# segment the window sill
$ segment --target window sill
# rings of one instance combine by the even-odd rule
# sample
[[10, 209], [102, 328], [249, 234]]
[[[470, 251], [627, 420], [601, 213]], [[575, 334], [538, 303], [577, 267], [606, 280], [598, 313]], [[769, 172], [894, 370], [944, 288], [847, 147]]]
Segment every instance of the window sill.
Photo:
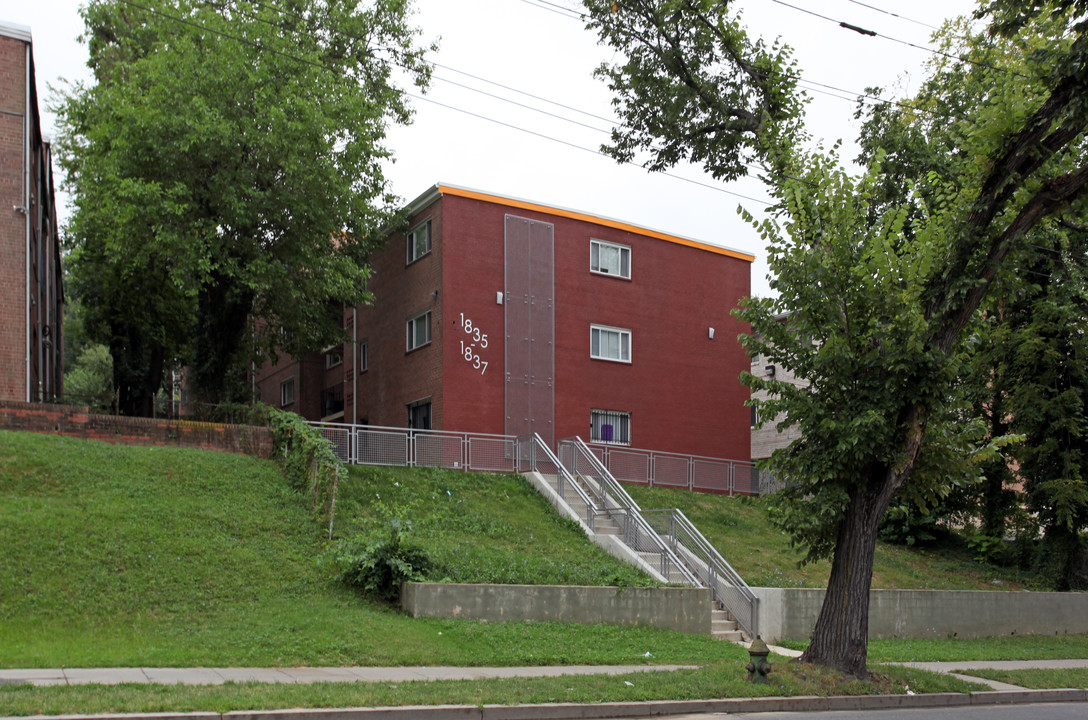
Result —
[[628, 276], [590, 269], [592, 275], [611, 278], [631, 282], [632, 278]]

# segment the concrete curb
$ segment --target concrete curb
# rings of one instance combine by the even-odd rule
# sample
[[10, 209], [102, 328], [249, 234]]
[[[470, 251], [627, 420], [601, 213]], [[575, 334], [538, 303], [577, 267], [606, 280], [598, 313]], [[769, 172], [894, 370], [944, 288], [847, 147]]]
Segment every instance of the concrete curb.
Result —
[[956, 693], [820, 697], [812, 696], [633, 702], [591, 704], [487, 705], [481, 707], [457, 705], [322, 709], [290, 709], [266, 711], [118, 714], [90, 715], [49, 715], [4, 717], [0, 720], [592, 720], [701, 713], [740, 713], [912, 709], [1040, 703], [1088, 702], [1088, 689], [1057, 689], [1051, 690], [996, 691], [970, 694]]

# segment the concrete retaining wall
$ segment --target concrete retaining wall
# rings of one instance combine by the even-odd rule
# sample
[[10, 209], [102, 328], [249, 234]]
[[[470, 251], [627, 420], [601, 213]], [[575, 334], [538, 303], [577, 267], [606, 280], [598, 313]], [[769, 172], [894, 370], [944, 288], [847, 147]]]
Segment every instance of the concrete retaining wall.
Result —
[[[870, 596], [869, 637], [984, 637], [1016, 634], [1041, 635], [1088, 633], [1088, 593], [891, 590], [872, 590]], [[824, 589], [790, 588], [752, 588], [759, 598], [759, 632], [764, 639], [771, 642], [785, 638], [802, 639], [810, 636], [823, 601]]]
[[401, 607], [414, 617], [440, 617], [495, 621], [557, 621], [592, 624], [646, 625], [695, 634], [709, 634], [711, 629], [711, 598], [709, 589], [691, 588], [636, 588], [559, 586], [450, 584], [442, 583], [406, 583], [402, 590]]

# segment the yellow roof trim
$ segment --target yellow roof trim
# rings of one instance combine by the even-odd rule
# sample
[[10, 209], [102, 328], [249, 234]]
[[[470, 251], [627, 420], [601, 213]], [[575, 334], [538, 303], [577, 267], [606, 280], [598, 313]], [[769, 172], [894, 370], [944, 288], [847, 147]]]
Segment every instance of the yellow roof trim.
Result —
[[669, 234], [620, 221], [571, 210], [549, 206], [543, 204], [501, 196], [439, 183], [438, 188], [440, 194], [460, 197], [498, 204], [518, 209], [536, 211], [576, 220], [584, 221], [706, 251], [752, 263], [755, 259], [754, 255]]

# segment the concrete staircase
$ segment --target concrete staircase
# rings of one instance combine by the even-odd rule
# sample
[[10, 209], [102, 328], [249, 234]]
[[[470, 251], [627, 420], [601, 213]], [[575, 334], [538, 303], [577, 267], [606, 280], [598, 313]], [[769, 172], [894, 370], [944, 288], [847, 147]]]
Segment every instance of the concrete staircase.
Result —
[[[567, 489], [562, 498], [557, 488], [558, 476], [533, 472], [524, 474], [550, 501], [562, 514], [579, 522], [589, 538], [617, 558], [635, 565], [659, 581], [680, 584], [690, 584], [684, 573], [677, 567], [671, 567], [666, 575], [660, 572], [660, 554], [655, 552], [636, 551], [625, 544], [622, 539], [623, 529], [618, 521], [600, 511], [592, 517], [592, 529], [588, 520], [588, 505], [578, 492]], [[711, 613], [710, 635], [727, 642], [743, 642], [747, 639], [739, 624], [716, 600]], [[595, 492], [592, 479], [581, 476], [574, 476], [584, 493], [592, 497]]]
[[749, 641], [738, 623], [726, 609], [720, 607], [720, 603], [715, 602], [715, 608], [711, 613], [711, 635], [720, 640], [737, 643], [743, 643]]
[[[715, 637], [734, 642], [750, 639], [745, 629], [755, 632], [754, 609], [758, 601], [744, 582], [679, 510], [642, 510], [578, 437], [560, 442], [559, 458], [537, 436], [519, 437], [519, 469], [562, 515], [576, 520], [590, 539], [615, 557], [639, 568], [659, 582], [711, 589], [714, 600], [708, 632]], [[647, 513], [654, 517], [653, 523], [647, 520]], [[738, 601], [738, 593], [745, 596]]]

